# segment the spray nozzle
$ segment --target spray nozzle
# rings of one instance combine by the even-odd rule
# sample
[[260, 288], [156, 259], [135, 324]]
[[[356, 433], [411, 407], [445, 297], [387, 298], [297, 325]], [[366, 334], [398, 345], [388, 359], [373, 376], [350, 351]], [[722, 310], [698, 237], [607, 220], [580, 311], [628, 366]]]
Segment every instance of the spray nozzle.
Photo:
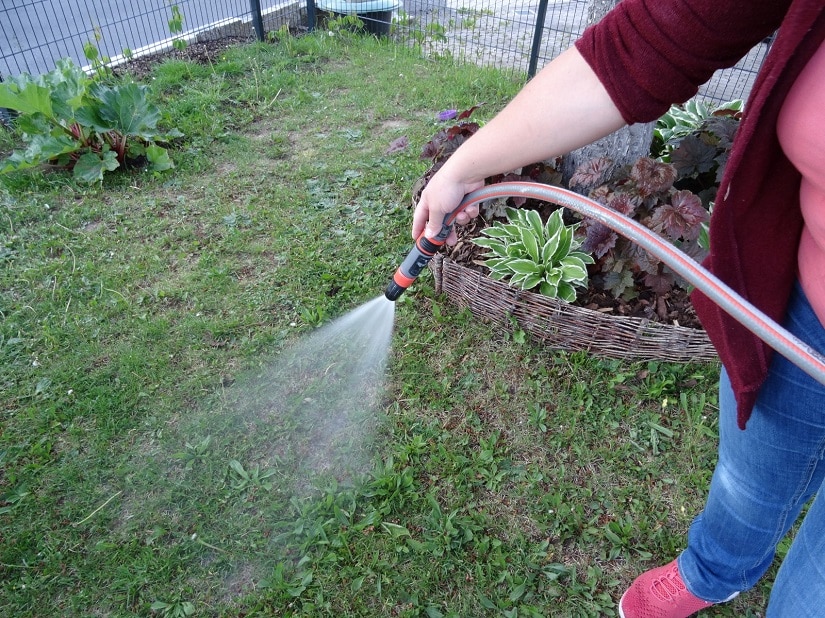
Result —
[[444, 245], [453, 225], [456, 215], [473, 202], [465, 199], [455, 210], [447, 214], [442, 223], [442, 228], [435, 237], [427, 237], [425, 231], [421, 234], [408, 254], [396, 271], [385, 291], [385, 297], [391, 301], [396, 301], [415, 280], [439, 249]]
[[428, 238], [422, 233], [402, 263], [397, 269], [385, 291], [386, 298], [392, 301], [397, 300], [401, 295], [415, 280], [441, 246], [443, 245], [450, 230], [450, 226], [445, 226], [435, 238]]

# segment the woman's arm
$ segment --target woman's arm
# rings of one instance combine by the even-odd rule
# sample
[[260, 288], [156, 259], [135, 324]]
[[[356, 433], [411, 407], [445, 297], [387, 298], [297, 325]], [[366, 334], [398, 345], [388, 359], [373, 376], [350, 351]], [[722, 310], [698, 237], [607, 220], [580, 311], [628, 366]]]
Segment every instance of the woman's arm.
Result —
[[[492, 175], [509, 171], [528, 164], [559, 156], [609, 134], [625, 124], [619, 112], [594, 72], [575, 48], [570, 48], [551, 62], [498, 114], [460, 147], [430, 180], [423, 192], [414, 215], [412, 234], [416, 239], [427, 224], [428, 235], [437, 235], [445, 215], [455, 209], [466, 194], [482, 186], [484, 179]], [[479, 212], [476, 207], [458, 216], [457, 223], [464, 224]], [[448, 241], [456, 241], [454, 232]]]
[[[671, 105], [689, 99], [716, 69], [732, 65], [755, 44], [779, 25], [791, 0], [622, 0], [598, 25], [587, 29], [574, 47], [555, 59], [498, 115], [457, 150], [426, 186], [413, 219], [412, 234], [416, 238], [426, 225], [430, 234], [436, 234], [446, 213], [453, 211], [465, 194], [483, 185], [483, 178], [566, 153], [612, 132], [627, 122], [653, 121]], [[477, 214], [477, 207], [456, 217], [457, 223], [464, 223]], [[453, 233], [448, 242], [456, 241]]]

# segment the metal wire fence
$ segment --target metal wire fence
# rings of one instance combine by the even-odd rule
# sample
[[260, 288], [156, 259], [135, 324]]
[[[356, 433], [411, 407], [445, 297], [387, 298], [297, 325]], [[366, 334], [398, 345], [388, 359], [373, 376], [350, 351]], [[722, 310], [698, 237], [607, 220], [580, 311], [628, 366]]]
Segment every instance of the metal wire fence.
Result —
[[[173, 0], [71, 0], [4, 0], [0, 9], [0, 77], [22, 73], [39, 74], [51, 70], [58, 58], [69, 57], [82, 66], [90, 64], [89, 53], [99, 52], [98, 60], [119, 63], [129, 58], [170, 48], [176, 39], [194, 42], [218, 38], [261, 39], [284, 25], [294, 28], [313, 28], [318, 24], [319, 8], [336, 13], [336, 7], [346, 6], [339, 0]], [[389, 12], [359, 15], [368, 20], [376, 18], [392, 21], [391, 36], [400, 43], [413, 41], [432, 54], [450, 55], [460, 62], [470, 62], [531, 75], [571, 44], [586, 27], [592, 0], [402, 0], [374, 0], [363, 5], [388, 2]], [[699, 98], [716, 103], [746, 97], [768, 47], [768, 43], [758, 45], [735, 67], [719, 72], [700, 90]], [[184, 21], [175, 23], [175, 7]]]

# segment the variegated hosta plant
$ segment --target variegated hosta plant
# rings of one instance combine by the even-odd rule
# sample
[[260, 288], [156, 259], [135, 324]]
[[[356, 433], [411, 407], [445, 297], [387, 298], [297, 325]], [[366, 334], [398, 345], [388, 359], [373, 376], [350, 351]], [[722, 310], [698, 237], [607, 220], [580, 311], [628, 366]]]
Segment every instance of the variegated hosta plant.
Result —
[[565, 225], [562, 218], [562, 210], [555, 210], [544, 223], [537, 211], [506, 208], [508, 223], [498, 222], [482, 230], [483, 237], [475, 238], [472, 242], [487, 249], [488, 258], [483, 262], [490, 270], [490, 277], [497, 280], [507, 280], [510, 285], [526, 290], [538, 289], [541, 294], [574, 303], [577, 296], [576, 287], [586, 287], [588, 279], [587, 265], [595, 262], [591, 256], [578, 250], [582, 241], [574, 236], [577, 225]]

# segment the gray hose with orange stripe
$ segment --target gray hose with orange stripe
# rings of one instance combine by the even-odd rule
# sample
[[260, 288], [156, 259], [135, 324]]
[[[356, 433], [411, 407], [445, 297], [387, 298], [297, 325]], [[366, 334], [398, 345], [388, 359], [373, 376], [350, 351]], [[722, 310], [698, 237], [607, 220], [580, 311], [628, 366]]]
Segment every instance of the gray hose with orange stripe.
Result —
[[666, 264], [675, 272], [693, 285], [749, 330], [818, 381], [825, 385], [825, 357], [810, 346], [787, 331], [737, 294], [727, 285], [671, 244], [639, 223], [590, 199], [565, 189], [531, 182], [507, 182], [489, 185], [467, 195], [457, 208], [445, 217], [439, 234], [431, 239], [422, 234], [395, 274], [385, 292], [385, 297], [394, 302], [412, 283], [447, 239], [457, 214], [469, 206], [497, 198], [519, 197], [555, 203], [599, 222], [632, 241]]

